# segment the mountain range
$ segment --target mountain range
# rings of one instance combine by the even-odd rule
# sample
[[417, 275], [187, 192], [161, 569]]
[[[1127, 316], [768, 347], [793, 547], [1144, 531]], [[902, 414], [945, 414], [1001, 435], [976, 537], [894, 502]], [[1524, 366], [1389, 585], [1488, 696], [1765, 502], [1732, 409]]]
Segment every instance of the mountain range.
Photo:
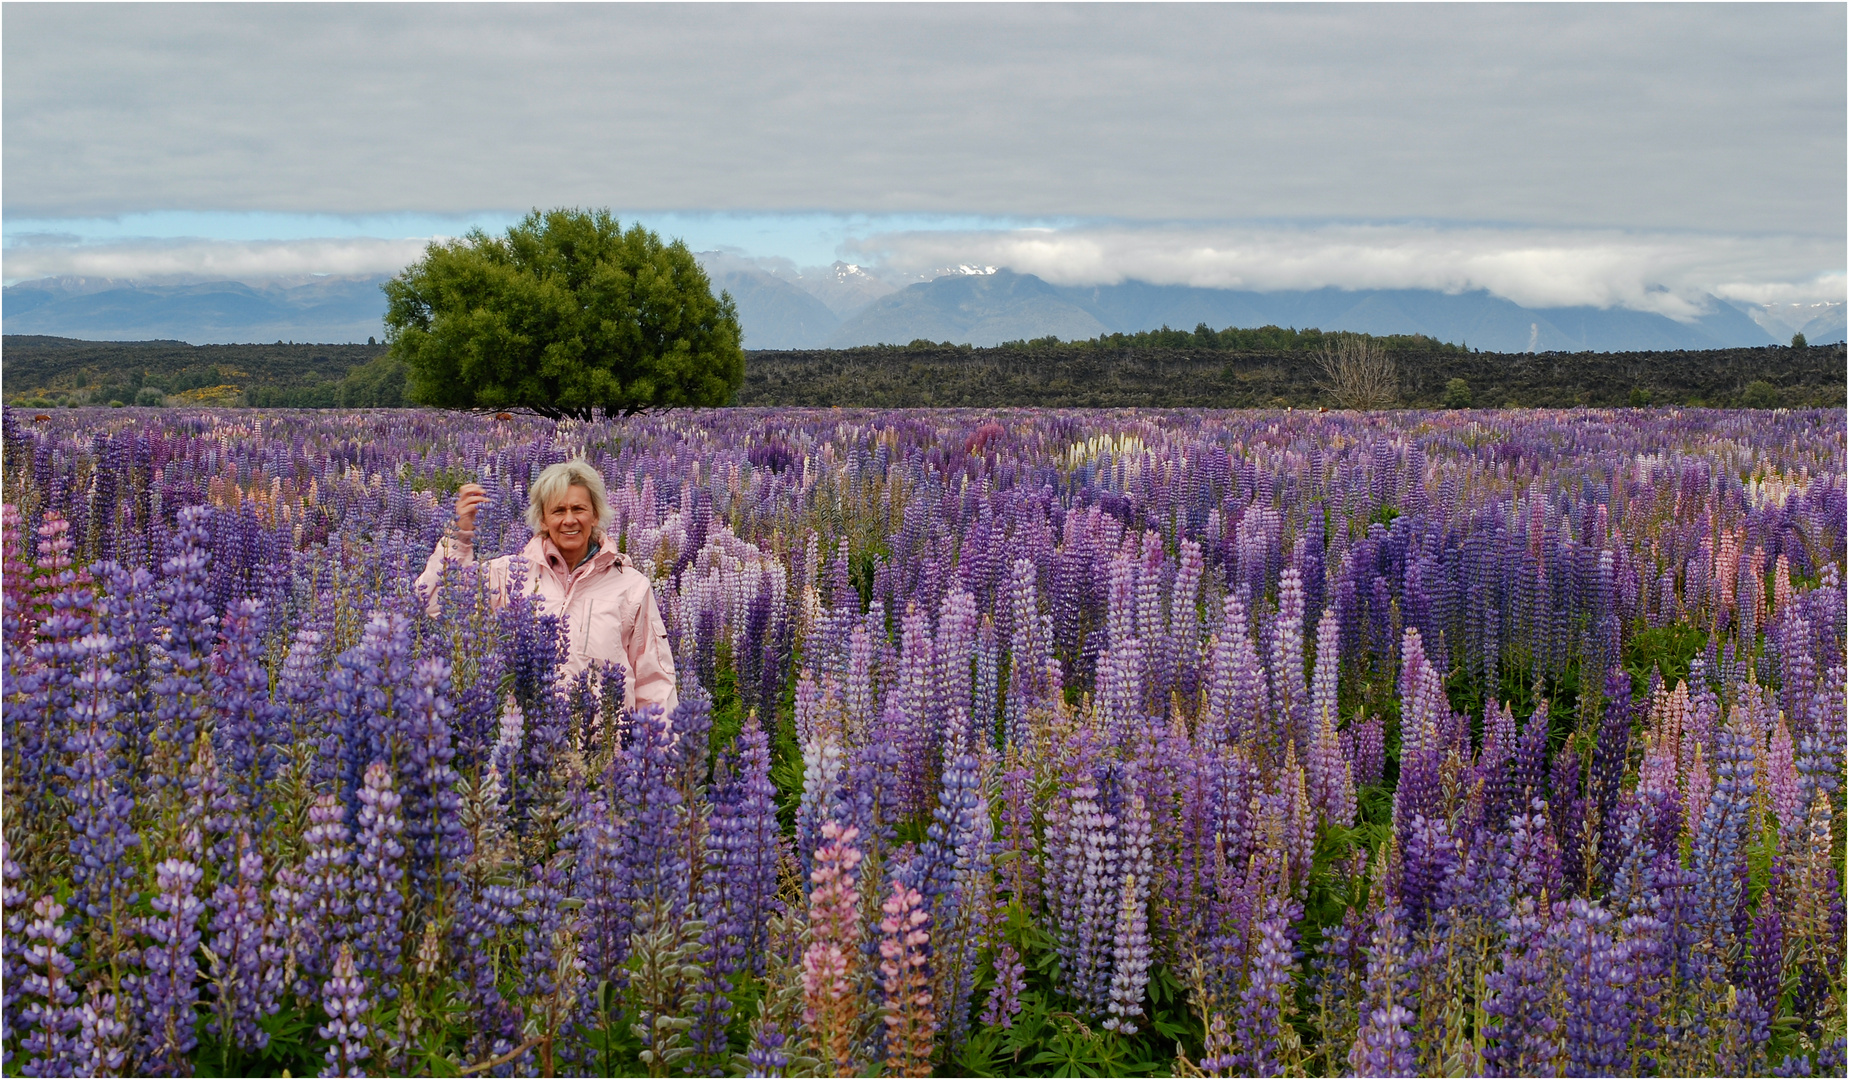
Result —
[[[906, 283], [854, 264], [801, 268], [785, 260], [750, 260], [717, 251], [698, 255], [715, 287], [729, 291], [737, 305], [747, 349], [839, 348], [920, 340], [988, 345], [1053, 336], [1068, 340], [1162, 328], [1286, 326], [1387, 334], [1417, 334], [1497, 352], [1702, 349], [1783, 343], [1798, 331], [1816, 344], [1845, 340], [1844, 304], [1738, 306], [1712, 298], [1704, 315], [1690, 322], [1621, 308], [1526, 308], [1483, 291], [1452, 294], [1428, 290], [1318, 290], [1261, 292], [1124, 282], [1112, 285], [1060, 286], [1033, 275], [986, 267], [949, 267]], [[357, 342], [382, 335], [380, 277], [306, 277], [252, 284], [228, 281], [152, 284], [97, 278], [56, 278], [18, 283], [3, 290], [4, 332], [106, 340], [174, 339], [200, 344], [288, 341]]]
[[178, 340], [198, 345], [264, 343], [275, 341], [354, 343], [383, 336], [384, 297], [379, 287], [386, 277], [323, 276], [274, 280], [254, 285], [236, 281], [210, 281], [175, 284], [149, 284], [106, 278], [70, 277], [40, 279], [7, 286], [0, 298], [5, 333], [59, 336], [103, 341]]

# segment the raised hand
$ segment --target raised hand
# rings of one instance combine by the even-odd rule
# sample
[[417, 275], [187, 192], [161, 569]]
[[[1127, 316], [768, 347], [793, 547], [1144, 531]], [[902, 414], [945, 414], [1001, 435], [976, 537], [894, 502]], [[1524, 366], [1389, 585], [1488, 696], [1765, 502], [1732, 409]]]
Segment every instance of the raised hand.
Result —
[[466, 483], [458, 490], [456, 528], [458, 536], [466, 540], [473, 537], [475, 530], [475, 518], [478, 510], [490, 501], [486, 490], [480, 485], [473, 483]]

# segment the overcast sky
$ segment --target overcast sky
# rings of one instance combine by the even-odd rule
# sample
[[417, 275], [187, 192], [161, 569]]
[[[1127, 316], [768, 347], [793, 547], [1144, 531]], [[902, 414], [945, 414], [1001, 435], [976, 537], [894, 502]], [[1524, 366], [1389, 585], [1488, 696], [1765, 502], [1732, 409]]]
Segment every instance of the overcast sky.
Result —
[[1398, 283], [1670, 308], [1703, 291], [1843, 297], [1849, 13], [1845, 5], [915, 6], [7, 5], [3, 20], [5, 279], [52, 274], [372, 272], [400, 268], [422, 238], [506, 223], [531, 206], [606, 205], [701, 246], [819, 263], [838, 256], [906, 268], [988, 259], [1066, 281], [1144, 278], [1272, 288]]

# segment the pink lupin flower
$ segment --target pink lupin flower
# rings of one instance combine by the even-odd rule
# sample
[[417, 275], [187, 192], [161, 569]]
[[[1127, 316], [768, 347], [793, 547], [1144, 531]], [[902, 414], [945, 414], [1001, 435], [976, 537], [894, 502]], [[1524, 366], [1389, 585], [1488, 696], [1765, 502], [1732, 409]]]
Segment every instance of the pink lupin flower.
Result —
[[897, 880], [890, 895], [882, 904], [880, 953], [888, 1032], [888, 1069], [902, 1076], [930, 1075], [936, 1020], [926, 971], [929, 915], [924, 909], [921, 893]]
[[802, 959], [805, 1002], [804, 1022], [812, 1029], [819, 1047], [841, 1076], [854, 1074], [853, 1052], [855, 1017], [861, 1012], [853, 998], [853, 960], [860, 954], [859, 893], [855, 873], [862, 856], [854, 845], [859, 829], [830, 820], [822, 826], [823, 845], [816, 851], [809, 902], [809, 942]]

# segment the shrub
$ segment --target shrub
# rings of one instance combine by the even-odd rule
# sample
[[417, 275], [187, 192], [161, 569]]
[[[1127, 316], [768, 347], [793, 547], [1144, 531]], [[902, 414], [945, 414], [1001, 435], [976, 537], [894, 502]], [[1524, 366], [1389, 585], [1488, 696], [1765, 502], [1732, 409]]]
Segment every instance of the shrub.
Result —
[[1740, 403], [1743, 407], [1757, 409], [1769, 409], [1777, 407], [1780, 403], [1780, 396], [1777, 389], [1768, 380], [1758, 379], [1747, 384], [1740, 396]]

